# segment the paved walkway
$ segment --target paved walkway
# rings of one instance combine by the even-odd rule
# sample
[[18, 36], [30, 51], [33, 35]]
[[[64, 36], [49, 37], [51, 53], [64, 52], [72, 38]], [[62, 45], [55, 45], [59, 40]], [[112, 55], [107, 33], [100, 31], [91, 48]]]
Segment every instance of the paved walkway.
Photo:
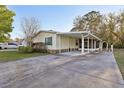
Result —
[[41, 87], [39, 88], [48, 87], [71, 87], [69, 88], [75, 87], [79, 87], [77, 88], [84, 87], [124, 87], [124, 85], [123, 80], [117, 65], [113, 56], [111, 53], [101, 53], [99, 54], [92, 54], [84, 56], [71, 57], [67, 56], [51, 55], [37, 57], [20, 60], [12, 62], [0, 63], [0, 87], [24, 87]]

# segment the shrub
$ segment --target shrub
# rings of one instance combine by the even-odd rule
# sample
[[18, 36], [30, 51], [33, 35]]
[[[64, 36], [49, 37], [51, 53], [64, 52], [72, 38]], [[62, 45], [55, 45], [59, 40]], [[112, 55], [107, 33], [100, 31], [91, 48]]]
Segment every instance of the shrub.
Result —
[[25, 51], [24, 48], [25, 50], [24, 46], [19, 46], [18, 51], [20, 52], [24, 52]]
[[27, 46], [27, 47], [24, 48], [27, 50], [24, 50], [28, 53], [34, 52], [33, 51], [32, 47]]
[[33, 51], [32, 47], [28, 46], [21, 46], [18, 48], [19, 52], [24, 53], [29, 53], [33, 52]]
[[33, 49], [34, 52], [47, 53], [47, 49], [44, 43], [35, 43], [32, 45]]

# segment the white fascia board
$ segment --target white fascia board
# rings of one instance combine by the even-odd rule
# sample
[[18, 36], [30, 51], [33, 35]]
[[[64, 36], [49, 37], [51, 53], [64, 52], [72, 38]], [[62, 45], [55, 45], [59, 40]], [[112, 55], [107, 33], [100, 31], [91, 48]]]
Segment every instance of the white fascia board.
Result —
[[99, 37], [96, 36], [91, 33], [89, 33], [90, 35], [99, 40], [102, 41]]
[[86, 31], [83, 31], [79, 32], [59, 32], [56, 34], [78, 34], [89, 33]]

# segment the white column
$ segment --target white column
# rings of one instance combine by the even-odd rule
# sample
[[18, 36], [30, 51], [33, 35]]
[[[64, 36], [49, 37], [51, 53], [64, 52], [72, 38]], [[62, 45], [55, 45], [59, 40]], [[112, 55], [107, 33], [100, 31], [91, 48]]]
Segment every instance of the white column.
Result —
[[71, 52], [69, 51], [70, 47], [70, 37], [69, 39], [69, 43], [68, 41], [69, 45], [68, 52]]
[[[94, 49], [93, 48], [93, 39], [91, 39], [91, 49]], [[92, 51], [93, 51], [94, 50], [92, 50]]]
[[101, 51], [103, 51], [103, 42], [101, 40]]
[[59, 34], [59, 53], [61, 53], [61, 36]]
[[82, 54], [84, 54], [84, 37], [82, 33]]
[[88, 42], [87, 46], [88, 52], [89, 54], [89, 37], [87, 38]]
[[113, 43], [111, 46], [111, 52], [113, 52]]
[[99, 45], [100, 52], [101, 50], [102, 52], [103, 44], [100, 40]]
[[94, 40], [94, 49], [96, 49], [96, 40]]
[[106, 51], [108, 51], [108, 44], [107, 42]]

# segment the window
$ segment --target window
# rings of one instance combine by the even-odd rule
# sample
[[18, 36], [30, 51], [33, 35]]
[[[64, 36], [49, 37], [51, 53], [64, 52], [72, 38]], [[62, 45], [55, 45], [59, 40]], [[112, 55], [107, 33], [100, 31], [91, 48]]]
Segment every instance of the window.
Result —
[[46, 37], [45, 40], [45, 44], [48, 45], [52, 45], [52, 37]]

